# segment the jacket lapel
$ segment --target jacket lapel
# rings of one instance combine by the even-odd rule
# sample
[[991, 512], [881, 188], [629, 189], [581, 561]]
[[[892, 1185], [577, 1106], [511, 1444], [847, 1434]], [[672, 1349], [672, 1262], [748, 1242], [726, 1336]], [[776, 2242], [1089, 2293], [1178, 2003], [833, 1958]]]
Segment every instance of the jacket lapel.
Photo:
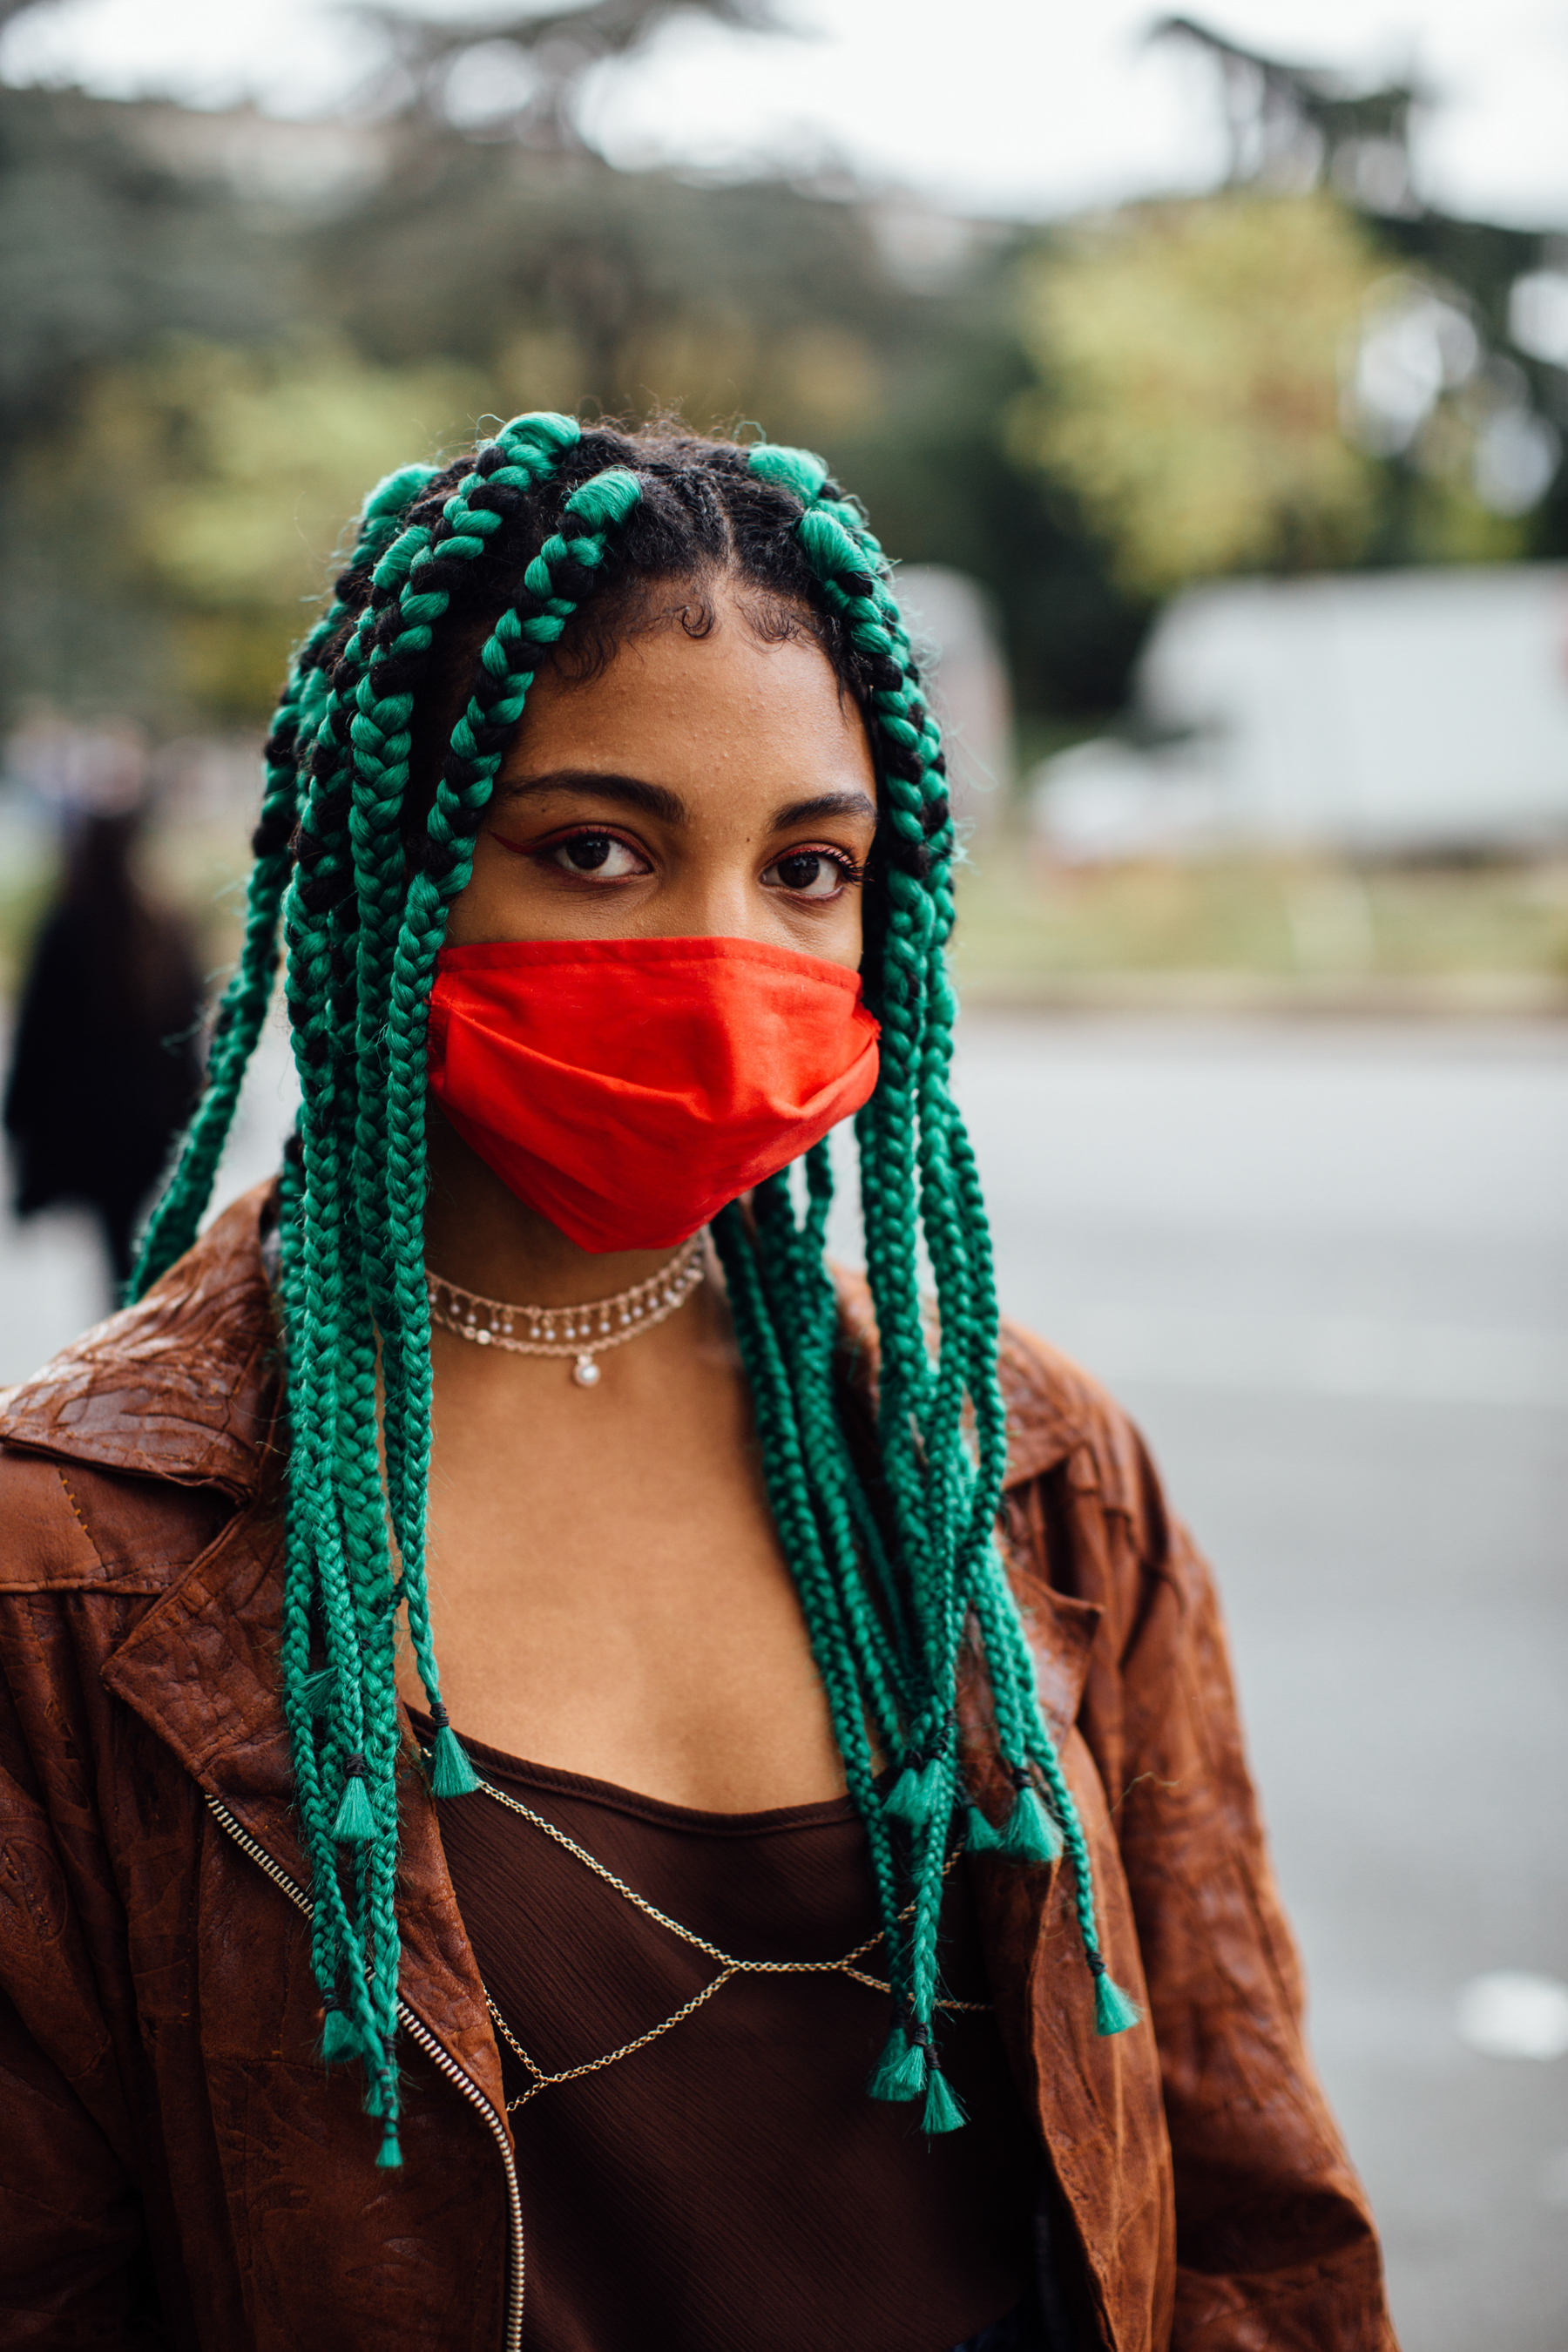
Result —
[[[267, 1497], [242, 1512], [219, 1539], [141, 1621], [104, 1666], [103, 1682], [165, 1742], [203, 1790], [218, 1800], [285, 1874], [308, 1894], [311, 1873], [297, 1831], [289, 1734], [279, 1698], [283, 1528], [276, 1497]], [[435, 1801], [427, 1792], [406, 1717], [402, 1717], [405, 1759], [400, 1799], [400, 1994], [499, 2112], [505, 2113], [500, 2061], [474, 1958], [458, 1910], [442, 1847]]]

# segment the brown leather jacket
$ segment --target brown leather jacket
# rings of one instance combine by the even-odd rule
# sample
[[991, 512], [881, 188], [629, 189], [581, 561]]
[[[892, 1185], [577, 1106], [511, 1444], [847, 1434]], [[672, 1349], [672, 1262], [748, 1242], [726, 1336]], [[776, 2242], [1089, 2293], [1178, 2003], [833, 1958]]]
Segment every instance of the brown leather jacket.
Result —
[[[100, 1327], [0, 1404], [0, 2342], [207, 2352], [500, 2352], [522, 2339], [526, 2242], [494, 2042], [428, 1797], [411, 1773], [403, 1807], [405, 2169], [374, 2170], [353, 2069], [323, 2074], [286, 1736], [276, 1689], [281, 1565], [278, 1359], [256, 1193], [233, 1207], [140, 1306]], [[1098, 2040], [1064, 1873], [973, 1863], [997, 2009], [1022, 2094], [1038, 2120], [1064, 2251], [1084, 2283], [1081, 2333], [1117, 2352], [1392, 2352], [1373, 2228], [1302, 2047], [1299, 1967], [1278, 1905], [1239, 1739], [1224, 1638], [1208, 1575], [1165, 1505], [1136, 1433], [1084, 1376], [1037, 1342], [1009, 1334], [1004, 1358], [1013, 1445], [1005, 1531], [1048, 1708], [1092, 1844], [1112, 1971], [1148, 2003], [1153, 2027]]]

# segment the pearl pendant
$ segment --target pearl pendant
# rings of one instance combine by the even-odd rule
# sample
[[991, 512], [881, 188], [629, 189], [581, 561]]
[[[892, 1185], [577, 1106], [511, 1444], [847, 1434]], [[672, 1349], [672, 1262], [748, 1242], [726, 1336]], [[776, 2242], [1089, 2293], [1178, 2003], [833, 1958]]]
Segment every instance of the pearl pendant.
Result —
[[572, 1377], [576, 1384], [584, 1388], [591, 1388], [598, 1383], [601, 1377], [600, 1369], [593, 1356], [585, 1353], [578, 1356], [574, 1364]]

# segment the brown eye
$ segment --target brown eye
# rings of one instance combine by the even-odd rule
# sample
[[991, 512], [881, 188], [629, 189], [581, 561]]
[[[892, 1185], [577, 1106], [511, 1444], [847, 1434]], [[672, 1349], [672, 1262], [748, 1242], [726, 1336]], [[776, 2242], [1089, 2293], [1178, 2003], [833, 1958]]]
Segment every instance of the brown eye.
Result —
[[608, 834], [587, 832], [556, 842], [543, 853], [546, 861], [565, 872], [605, 881], [627, 878], [648, 870], [627, 844]]
[[783, 889], [801, 898], [826, 899], [837, 896], [850, 877], [847, 866], [836, 858], [812, 848], [787, 854], [766, 869], [761, 877], [764, 886]]

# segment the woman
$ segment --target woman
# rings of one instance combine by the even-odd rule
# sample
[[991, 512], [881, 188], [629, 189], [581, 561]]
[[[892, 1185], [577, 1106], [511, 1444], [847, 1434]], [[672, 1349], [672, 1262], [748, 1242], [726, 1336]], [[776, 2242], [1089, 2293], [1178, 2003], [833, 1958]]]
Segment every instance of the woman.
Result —
[[[1390, 2346], [1371, 2222], [1301, 2050], [1297, 1970], [1261, 1849], [1211, 1591], [1125, 1422], [1047, 1349], [998, 1330], [974, 1162], [948, 1092], [952, 827], [937, 742], [877, 542], [817, 461], [798, 451], [605, 431], [535, 415], [442, 476], [415, 467], [380, 486], [333, 605], [302, 651], [269, 741], [247, 933], [184, 1160], [145, 1239], [141, 1301], [12, 1396], [5, 1418], [10, 2042], [8, 2297], [34, 2341], [224, 2347], [400, 2345], [761, 2351]], [[269, 989], [280, 907], [303, 1111], [280, 1181], [192, 1241]], [[856, 1113], [868, 1282], [835, 1288], [822, 1267], [830, 1128]]]

